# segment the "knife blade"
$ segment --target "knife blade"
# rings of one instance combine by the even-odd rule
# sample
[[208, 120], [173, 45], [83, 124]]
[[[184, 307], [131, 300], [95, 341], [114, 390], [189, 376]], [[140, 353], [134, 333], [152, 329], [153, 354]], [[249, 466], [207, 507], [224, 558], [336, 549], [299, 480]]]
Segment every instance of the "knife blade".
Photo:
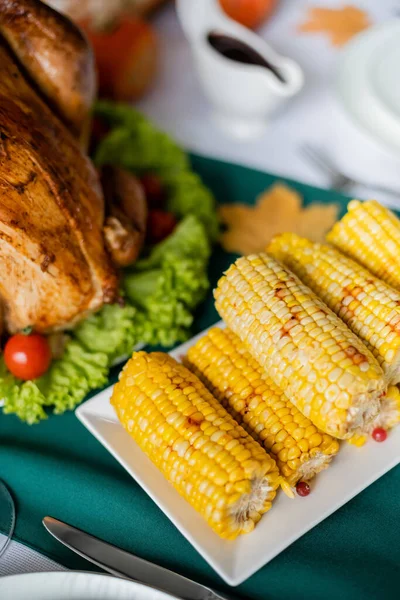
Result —
[[218, 594], [209, 588], [171, 571], [136, 556], [68, 524], [47, 515], [42, 522], [47, 531], [56, 539], [71, 550], [89, 561], [114, 575], [134, 580], [145, 584], [160, 591], [166, 592], [183, 600], [230, 600], [225, 596]]

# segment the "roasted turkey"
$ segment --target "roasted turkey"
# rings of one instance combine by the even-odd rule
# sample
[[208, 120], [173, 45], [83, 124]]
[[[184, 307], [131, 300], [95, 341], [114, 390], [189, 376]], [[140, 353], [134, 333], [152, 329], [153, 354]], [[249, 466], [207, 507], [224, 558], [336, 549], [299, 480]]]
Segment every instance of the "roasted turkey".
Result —
[[97, 172], [82, 147], [95, 91], [95, 80], [92, 53], [83, 35], [69, 20], [38, 0], [0, 0], [0, 296], [7, 330], [11, 333], [30, 327], [42, 332], [68, 328], [106, 303], [116, 302], [118, 292], [118, 276], [104, 241], [104, 200]]
[[82, 33], [69, 19], [38, 0], [0, 0], [0, 33], [7, 42], [31, 83], [43, 96], [50, 106], [64, 122], [74, 135], [81, 136], [87, 133], [89, 119], [88, 118], [96, 93], [96, 78], [93, 53]]

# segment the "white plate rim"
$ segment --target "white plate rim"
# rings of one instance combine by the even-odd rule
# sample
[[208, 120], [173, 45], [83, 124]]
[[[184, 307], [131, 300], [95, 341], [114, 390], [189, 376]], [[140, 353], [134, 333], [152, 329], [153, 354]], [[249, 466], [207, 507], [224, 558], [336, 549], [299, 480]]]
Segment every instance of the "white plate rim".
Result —
[[[61, 571], [39, 572], [14, 574], [5, 576], [0, 579], [0, 591], [4, 588], [4, 584], [8, 585], [15, 595], [15, 584], [21, 585], [25, 588], [35, 592], [42, 592], [43, 586], [41, 585], [35, 590], [34, 586], [44, 581], [47, 587], [51, 585], [55, 588], [62, 582], [81, 578], [83, 585], [87, 585], [97, 580], [104, 579], [109, 583], [113, 582], [116, 592], [118, 587], [123, 591], [130, 591], [130, 587], [136, 596], [132, 596], [132, 600], [177, 600], [176, 597], [136, 581], [116, 577], [107, 573], [79, 571], [72, 570], [70, 571]], [[78, 600], [78, 596], [75, 595], [70, 598]], [[110, 595], [107, 599], [112, 600], [115, 596]], [[114, 590], [110, 591], [115, 594]], [[28, 600], [28, 595], [25, 599]]]

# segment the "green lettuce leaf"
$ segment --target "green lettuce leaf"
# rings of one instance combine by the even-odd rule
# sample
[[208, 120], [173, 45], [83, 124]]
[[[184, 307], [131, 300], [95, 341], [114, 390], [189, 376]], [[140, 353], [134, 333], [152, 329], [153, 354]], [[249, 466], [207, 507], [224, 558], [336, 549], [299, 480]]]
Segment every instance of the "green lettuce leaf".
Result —
[[131, 353], [134, 346], [138, 340], [138, 332], [135, 323], [136, 308], [128, 304], [122, 308], [118, 305], [106, 305], [97, 313], [92, 315], [79, 324], [74, 331], [74, 335], [90, 352], [102, 352], [107, 354], [110, 363], [120, 357]]
[[140, 271], [160, 266], [168, 255], [172, 255], [179, 258], [197, 258], [203, 262], [208, 260], [210, 253], [210, 248], [204, 226], [194, 215], [188, 215], [178, 224], [173, 233], [154, 247], [151, 251], [148, 257], [139, 260], [134, 266], [134, 271]]
[[135, 128], [137, 123], [147, 121], [147, 118], [141, 113], [129, 105], [122, 103], [116, 103], [106, 100], [98, 100], [95, 105], [94, 110], [94, 115], [107, 122], [110, 127], [113, 128], [123, 125], [130, 128]]
[[147, 343], [169, 346], [188, 337], [193, 320], [193, 310], [202, 300], [209, 286], [207, 274], [207, 265], [210, 252], [210, 248], [204, 226], [193, 216], [187, 216], [177, 227], [174, 233], [154, 248], [149, 257], [138, 262], [134, 269], [124, 277], [124, 288], [128, 299], [138, 308], [137, 323], [140, 339]]
[[172, 212], [179, 218], [183, 217], [190, 214], [194, 215], [202, 222], [211, 241], [217, 240], [219, 230], [214, 197], [209, 190], [202, 182], [200, 178], [196, 173], [187, 170], [180, 172], [169, 172], [160, 176], [167, 190], [167, 209]]
[[95, 114], [108, 122], [113, 128], [100, 144], [96, 152], [94, 160], [97, 165], [110, 164], [119, 166], [135, 172], [147, 171], [149, 170], [158, 172], [179, 171], [189, 168], [189, 162], [186, 154], [168, 135], [158, 129], [145, 117], [131, 107], [104, 101], [96, 103]]
[[55, 414], [59, 414], [76, 407], [91, 390], [104, 386], [107, 382], [109, 367], [109, 360], [107, 354], [103, 352], [93, 352], [86, 349], [79, 341], [72, 339], [67, 344], [62, 358], [54, 362], [46, 375], [37, 380], [37, 385], [46, 398], [46, 403], [53, 406]]
[[14, 414], [29, 424], [34, 424], [47, 417], [45, 410], [47, 400], [34, 381], [23, 382], [18, 380], [9, 373], [4, 363], [3, 357], [0, 360], [0, 401], [4, 401], [3, 412], [6, 414]]

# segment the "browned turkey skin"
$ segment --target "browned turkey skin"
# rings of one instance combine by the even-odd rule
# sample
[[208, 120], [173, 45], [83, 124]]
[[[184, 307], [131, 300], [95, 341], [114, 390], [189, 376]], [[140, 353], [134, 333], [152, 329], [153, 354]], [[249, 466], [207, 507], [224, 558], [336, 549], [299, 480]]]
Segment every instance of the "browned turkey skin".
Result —
[[[65, 19], [37, 0], [0, 0], [0, 114], [0, 296], [3, 304], [6, 329], [12, 333], [29, 326], [41, 332], [67, 328], [108, 302], [115, 302], [119, 280], [105, 248], [103, 234], [104, 202], [97, 174], [90, 160], [81, 149], [77, 140], [88, 117], [94, 93], [91, 52], [83, 36]], [[55, 107], [68, 128], [49, 106]], [[63, 52], [60, 42], [67, 43]]]
[[6, 41], [28, 76], [53, 110], [54, 110], [77, 138], [87, 138], [90, 112], [96, 93], [96, 78], [93, 53], [81, 31], [70, 20], [39, 0], [0, 0], [0, 34]]
[[92, 51], [81, 31], [66, 18], [38, 0], [0, 0], [0, 303], [3, 309], [6, 330], [11, 333], [30, 327], [40, 332], [50, 332], [69, 328], [104, 304], [118, 301], [118, 279], [115, 267], [125, 266], [135, 261], [144, 241], [147, 213], [146, 201], [140, 185], [133, 176], [117, 169], [110, 169], [110, 181], [107, 186], [107, 218], [105, 222], [104, 199], [97, 172], [83, 149], [96, 87]]
[[31, 325], [38, 331], [68, 327], [106, 302], [114, 302], [117, 290], [117, 278], [104, 247], [102, 230], [104, 218], [103, 199], [95, 169], [76, 141], [26, 81], [17, 64], [4, 43], [0, 44], [0, 294], [4, 303], [7, 330], [12, 333]]

